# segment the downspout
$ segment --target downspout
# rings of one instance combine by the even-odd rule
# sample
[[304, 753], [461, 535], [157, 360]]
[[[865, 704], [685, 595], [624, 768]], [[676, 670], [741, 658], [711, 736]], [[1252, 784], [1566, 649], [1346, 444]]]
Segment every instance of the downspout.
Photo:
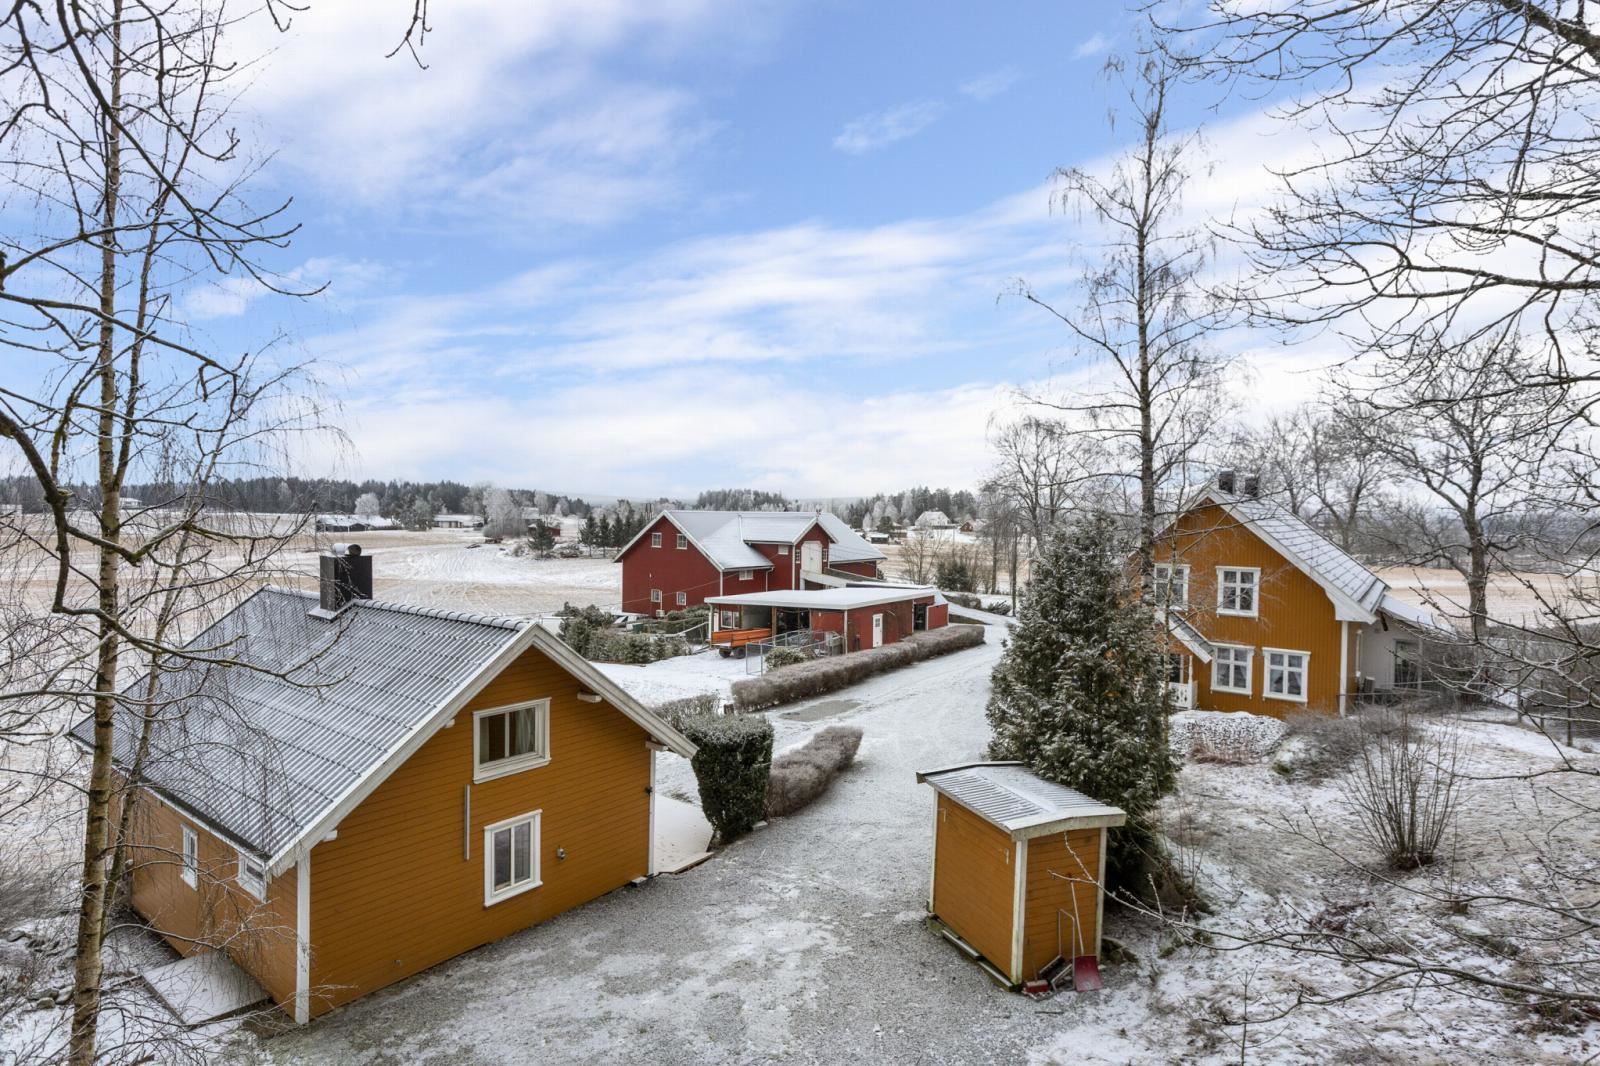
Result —
[[1340, 658], [1338, 692], [1338, 714], [1342, 719], [1346, 714], [1347, 704], [1348, 661], [1349, 649], [1349, 635], [1348, 631], [1349, 623], [1346, 619], [1340, 621]]
[[301, 854], [297, 864], [296, 943], [296, 980], [293, 1013], [295, 1024], [304, 1025], [310, 1021], [310, 969], [311, 965], [310, 912], [311, 903], [310, 890], [311, 872], [310, 847]]

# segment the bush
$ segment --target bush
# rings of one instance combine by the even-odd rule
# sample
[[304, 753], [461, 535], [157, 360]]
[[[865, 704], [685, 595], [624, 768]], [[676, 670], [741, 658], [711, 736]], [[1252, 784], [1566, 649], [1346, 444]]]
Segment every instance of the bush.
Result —
[[834, 691], [878, 674], [933, 657], [975, 646], [984, 642], [985, 628], [980, 626], [951, 626], [917, 633], [903, 641], [879, 648], [830, 657], [769, 671], [760, 676], [735, 681], [732, 686], [733, 705], [741, 711], [762, 709]]
[[763, 816], [772, 757], [773, 731], [770, 721], [760, 716], [725, 715], [713, 717], [685, 717], [682, 723], [685, 734], [698, 750], [690, 762], [697, 779], [703, 812], [715, 831], [719, 842], [726, 843], [752, 828]]
[[1454, 817], [1459, 799], [1460, 779], [1456, 771], [1460, 756], [1460, 739], [1453, 727], [1424, 728], [1404, 713], [1397, 715], [1358, 717], [1364, 742], [1356, 755], [1354, 769], [1342, 782], [1343, 794], [1357, 816], [1357, 828], [1370, 845], [1395, 869], [1410, 870], [1431, 864]]
[[1170, 745], [1175, 755], [1197, 761], [1236, 763], [1252, 762], [1265, 757], [1278, 743], [1285, 731], [1284, 723], [1275, 718], [1241, 712], [1185, 711], [1171, 715], [1168, 720]]
[[765, 669], [770, 670], [802, 663], [810, 661], [812, 657], [800, 649], [787, 647], [778, 647], [766, 654]]
[[717, 693], [704, 693], [698, 695], [666, 701], [651, 708], [656, 715], [681, 732], [685, 727], [685, 719], [716, 715], [720, 709], [721, 699]]
[[788, 815], [813, 802], [825, 792], [835, 776], [849, 766], [854, 759], [863, 735], [862, 730], [857, 727], [835, 725], [825, 728], [799, 749], [781, 754], [773, 760], [765, 797], [765, 813], [768, 818]]

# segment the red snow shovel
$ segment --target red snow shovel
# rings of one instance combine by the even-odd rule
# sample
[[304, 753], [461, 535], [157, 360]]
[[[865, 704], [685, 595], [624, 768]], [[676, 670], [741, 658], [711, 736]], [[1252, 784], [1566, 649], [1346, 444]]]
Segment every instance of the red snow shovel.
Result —
[[1096, 956], [1084, 954], [1085, 947], [1081, 933], [1081, 924], [1078, 909], [1077, 894], [1074, 890], [1071, 895], [1073, 905], [1074, 931], [1074, 940], [1077, 953], [1073, 960], [1073, 986], [1075, 991], [1079, 992], [1100, 990], [1103, 986]]

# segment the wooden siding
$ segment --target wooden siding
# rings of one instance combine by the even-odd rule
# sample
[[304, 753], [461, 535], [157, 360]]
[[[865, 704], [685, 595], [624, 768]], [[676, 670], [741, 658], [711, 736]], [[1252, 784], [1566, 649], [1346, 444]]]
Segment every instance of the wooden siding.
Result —
[[830, 569], [863, 577], [877, 579], [880, 575], [878, 561], [860, 561], [858, 562], [829, 562]]
[[[1183, 613], [1210, 642], [1251, 648], [1251, 693], [1216, 692], [1212, 688], [1213, 665], [1195, 661], [1196, 705], [1200, 710], [1243, 711], [1279, 717], [1304, 709], [1330, 714], [1338, 713], [1340, 653], [1340, 627], [1332, 601], [1319, 585], [1219, 507], [1211, 505], [1185, 513], [1156, 551], [1156, 561], [1190, 565], [1188, 609]], [[1309, 653], [1305, 703], [1265, 697], [1265, 648]], [[1257, 618], [1218, 614], [1217, 567], [1260, 568]], [[1354, 692], [1355, 655], [1348, 659], [1347, 689]], [[1171, 650], [1188, 654], [1175, 640]]]
[[[530, 649], [504, 670], [445, 728], [438, 732], [339, 824], [336, 839], [316, 844], [311, 857], [311, 916], [313, 1013], [319, 1013], [474, 948], [537, 923], [619, 887], [648, 872], [650, 756], [645, 732], [611, 705], [578, 702], [579, 682], [539, 651]], [[552, 699], [549, 764], [473, 785], [473, 711], [540, 698]], [[539, 887], [485, 907], [484, 826], [540, 809]], [[464, 827], [466, 788], [471, 787], [470, 827]]]
[[[676, 547], [677, 527], [663, 515], [650, 524], [631, 549], [618, 559], [622, 569], [622, 608], [626, 611], [649, 615], [659, 608], [664, 611], [677, 610], [676, 593], [685, 592], [687, 607], [703, 603], [705, 597], [718, 595], [723, 587], [721, 571], [690, 542], [683, 550]], [[661, 533], [662, 545], [658, 549], [651, 546], [651, 533]], [[754, 591], [765, 587], [758, 579], [739, 591]], [[658, 605], [650, 600], [651, 589], [661, 590], [662, 600]]]
[[1015, 845], [1004, 831], [941, 794], [937, 794], [937, 819], [932, 912], [1000, 970], [1009, 973], [1011, 964], [1015, 881]]
[[[252, 974], [277, 1003], [286, 1004], [295, 993], [297, 876], [293, 869], [268, 882], [265, 903], [236, 887], [237, 850], [153, 795], [146, 792], [137, 799], [129, 834], [134, 845], [131, 861], [131, 904], [136, 912], [181, 955], [222, 947], [241, 968]], [[194, 828], [198, 842], [199, 872], [195, 888], [183, 881], [181, 826]]]
[[[1033, 838], [1028, 840], [1022, 978], [1032, 980], [1041, 968], [1062, 952], [1069, 960], [1076, 954], [1097, 955], [1101, 829], [1094, 828]], [[1081, 953], [1073, 941], [1074, 913], [1081, 919], [1083, 928]], [[1061, 952], [1057, 947], [1057, 918], [1064, 913], [1060, 921]], [[1063, 878], [1077, 878], [1076, 884]]]

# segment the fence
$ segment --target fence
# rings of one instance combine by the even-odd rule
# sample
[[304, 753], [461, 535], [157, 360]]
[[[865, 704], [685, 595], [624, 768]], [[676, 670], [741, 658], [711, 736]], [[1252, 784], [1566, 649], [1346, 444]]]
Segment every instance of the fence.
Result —
[[779, 648], [790, 649], [801, 652], [809, 658], [815, 658], [842, 653], [844, 647], [842, 635], [835, 632], [820, 632], [813, 630], [795, 630], [770, 640], [746, 645], [745, 664], [747, 674], [765, 674], [768, 654]]

